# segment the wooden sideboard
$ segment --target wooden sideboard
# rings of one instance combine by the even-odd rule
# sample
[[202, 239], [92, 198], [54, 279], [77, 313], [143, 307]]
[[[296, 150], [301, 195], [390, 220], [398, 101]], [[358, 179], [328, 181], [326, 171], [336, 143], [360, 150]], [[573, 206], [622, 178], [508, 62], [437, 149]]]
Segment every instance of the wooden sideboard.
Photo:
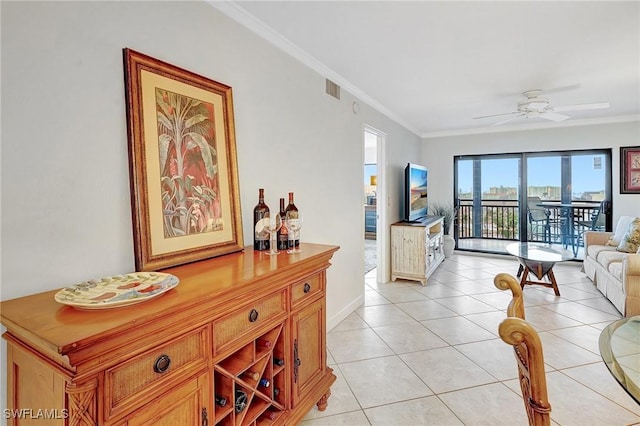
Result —
[[[326, 365], [326, 271], [338, 246], [302, 244], [302, 252], [294, 255], [269, 256], [250, 247], [241, 252], [163, 270], [180, 278], [180, 285], [163, 295], [142, 303], [114, 309], [83, 311], [53, 301], [56, 290], [1, 302], [0, 318], [7, 331], [3, 336], [7, 341], [7, 405], [10, 425], [42, 424], [45, 417], [54, 425], [244, 425], [297, 424], [316, 403], [320, 411], [325, 409], [335, 375]], [[246, 404], [240, 411], [235, 405], [236, 393], [246, 395]], [[216, 404], [215, 399], [221, 397], [228, 402], [222, 406]]]

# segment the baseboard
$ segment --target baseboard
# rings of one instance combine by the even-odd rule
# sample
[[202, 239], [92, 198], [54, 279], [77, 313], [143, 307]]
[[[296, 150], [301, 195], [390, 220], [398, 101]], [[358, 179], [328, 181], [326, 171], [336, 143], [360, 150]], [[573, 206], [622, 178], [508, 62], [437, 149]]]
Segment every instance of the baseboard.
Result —
[[327, 331], [329, 331], [335, 327], [364, 303], [364, 295], [362, 294], [346, 306], [340, 311], [335, 315], [327, 319]]

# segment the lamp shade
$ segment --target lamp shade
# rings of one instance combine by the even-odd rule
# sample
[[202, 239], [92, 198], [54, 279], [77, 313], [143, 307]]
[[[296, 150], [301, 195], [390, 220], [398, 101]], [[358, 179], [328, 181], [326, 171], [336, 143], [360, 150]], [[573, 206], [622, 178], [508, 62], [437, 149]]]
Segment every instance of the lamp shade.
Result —
[[377, 184], [377, 177], [376, 175], [372, 175], [371, 177], [370, 175], [370, 185], [372, 186], [376, 186]]

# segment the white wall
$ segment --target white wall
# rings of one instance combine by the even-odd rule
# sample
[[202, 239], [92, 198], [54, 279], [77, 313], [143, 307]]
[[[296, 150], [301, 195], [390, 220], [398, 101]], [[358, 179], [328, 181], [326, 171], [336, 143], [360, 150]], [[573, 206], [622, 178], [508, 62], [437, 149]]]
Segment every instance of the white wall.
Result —
[[[386, 133], [388, 167], [379, 173], [389, 173], [388, 222], [398, 221], [402, 165], [419, 157], [421, 139], [360, 101], [360, 113], [352, 112], [353, 96], [343, 90], [340, 102], [324, 94], [325, 79], [203, 2], [1, 2], [2, 99], [2, 136], [1, 300], [5, 300], [42, 291], [56, 289], [85, 279], [131, 271], [134, 267], [133, 241], [131, 225], [122, 49], [128, 47], [232, 86], [233, 90], [242, 212], [245, 244], [252, 243], [252, 211], [259, 187], [265, 187], [266, 203], [277, 210], [278, 198], [295, 191], [296, 204], [305, 215], [302, 241], [340, 245], [328, 274], [327, 318], [331, 328], [360, 304], [363, 297], [363, 127], [366, 123]], [[3, 383], [6, 379], [6, 365], [2, 362]], [[1, 358], [7, 353], [3, 343]]]
[[422, 161], [429, 168], [430, 176], [429, 195], [431, 199], [445, 201], [453, 199], [453, 156], [459, 155], [570, 150], [612, 148], [612, 185], [613, 219], [614, 227], [619, 215], [640, 215], [640, 194], [620, 194], [620, 146], [640, 146], [640, 121], [627, 122], [522, 131], [491, 133], [476, 135], [442, 137], [424, 139]]

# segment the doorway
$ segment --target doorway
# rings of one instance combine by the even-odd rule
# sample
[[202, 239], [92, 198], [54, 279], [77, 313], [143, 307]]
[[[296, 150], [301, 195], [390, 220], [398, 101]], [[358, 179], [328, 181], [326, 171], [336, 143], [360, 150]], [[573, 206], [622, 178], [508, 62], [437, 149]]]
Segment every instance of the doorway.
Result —
[[365, 277], [375, 278], [376, 282], [384, 282], [388, 272], [385, 249], [387, 242], [385, 230], [385, 209], [386, 201], [384, 154], [385, 134], [375, 128], [365, 125], [363, 129], [363, 210], [364, 225], [363, 230], [363, 252]]

